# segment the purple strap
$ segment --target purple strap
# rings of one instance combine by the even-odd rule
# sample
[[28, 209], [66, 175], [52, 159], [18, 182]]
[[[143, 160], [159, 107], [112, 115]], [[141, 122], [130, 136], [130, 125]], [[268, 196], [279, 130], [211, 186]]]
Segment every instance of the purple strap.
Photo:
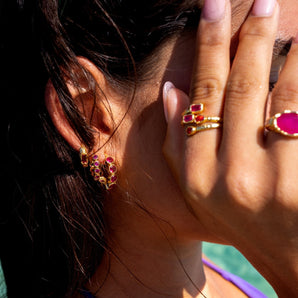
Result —
[[262, 293], [257, 289], [247, 282], [241, 278], [218, 267], [204, 259], [203, 258], [203, 263], [208, 267], [218, 273], [226, 280], [232, 283], [237, 287], [245, 294], [250, 298], [268, 298], [267, 296]]

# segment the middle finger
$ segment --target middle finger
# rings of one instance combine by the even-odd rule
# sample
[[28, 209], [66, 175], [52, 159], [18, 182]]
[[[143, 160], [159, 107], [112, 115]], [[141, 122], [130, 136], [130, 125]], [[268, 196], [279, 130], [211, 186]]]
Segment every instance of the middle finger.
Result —
[[[243, 25], [239, 37], [239, 43], [238, 47], [227, 86], [224, 113], [224, 127], [222, 145], [226, 154], [231, 154], [232, 160], [237, 155], [254, 152], [263, 141], [264, 121], [265, 108], [269, 89], [269, 75], [272, 57], [273, 47], [278, 25], [279, 7], [275, 0], [256, 0], [251, 12], [246, 21]], [[245, 153], [242, 145], [245, 144]], [[228, 148], [233, 148], [233, 150], [225, 150]]]

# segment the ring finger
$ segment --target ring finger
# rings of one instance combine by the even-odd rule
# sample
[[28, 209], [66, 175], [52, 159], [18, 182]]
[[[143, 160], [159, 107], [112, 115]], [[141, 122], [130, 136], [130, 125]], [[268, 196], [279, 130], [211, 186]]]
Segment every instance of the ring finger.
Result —
[[[289, 132], [291, 135], [298, 132], [298, 116], [294, 111], [298, 111], [298, 84], [297, 80], [298, 60], [298, 38], [296, 37], [293, 42], [284, 67], [280, 75], [277, 83], [272, 93], [271, 107], [270, 114], [272, 117], [278, 113], [282, 113], [282, 115], [275, 124], [285, 132]], [[297, 139], [282, 135], [280, 133], [270, 132], [269, 131], [267, 139], [267, 146], [272, 152], [274, 160], [280, 163], [280, 172], [290, 161], [291, 165], [297, 165], [298, 161], [298, 157], [295, 153], [297, 150]], [[285, 110], [293, 111], [293, 113], [283, 113]]]

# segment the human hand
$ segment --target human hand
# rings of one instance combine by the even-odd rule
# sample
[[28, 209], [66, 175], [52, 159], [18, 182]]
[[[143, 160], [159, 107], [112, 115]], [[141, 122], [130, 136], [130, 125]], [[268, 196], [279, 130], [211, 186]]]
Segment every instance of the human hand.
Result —
[[[298, 154], [298, 140], [273, 132], [265, 132], [264, 124], [266, 115], [270, 69], [273, 45], [277, 30], [279, 10], [278, 4], [273, 1], [255, 1], [253, 9], [241, 29], [238, 48], [231, 68], [230, 57], [231, 20], [229, 3], [223, 8], [210, 9], [210, 1], [205, 1], [205, 6], [198, 30], [197, 45], [191, 91], [189, 97], [179, 90], [168, 86], [164, 96], [165, 114], [167, 115], [168, 127], [164, 148], [165, 156], [192, 212], [210, 233], [238, 248], [271, 284], [275, 289], [280, 297], [294, 297], [298, 292]], [[298, 110], [298, 82], [297, 78], [298, 60], [298, 38], [293, 43], [285, 65], [271, 96], [270, 117], [287, 109]], [[215, 129], [198, 132], [194, 136], [187, 137], [185, 131], [181, 126], [181, 114], [189, 105], [203, 103], [205, 116], [222, 116], [223, 122], [222, 129]]]

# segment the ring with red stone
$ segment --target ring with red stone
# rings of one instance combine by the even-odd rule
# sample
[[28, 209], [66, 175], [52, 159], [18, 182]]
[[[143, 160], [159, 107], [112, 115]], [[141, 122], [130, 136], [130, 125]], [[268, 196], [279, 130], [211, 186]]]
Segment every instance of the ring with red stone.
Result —
[[291, 137], [298, 138], [298, 111], [294, 111], [286, 110], [284, 112], [275, 114], [274, 116], [268, 119], [266, 124], [265, 127], [270, 131], [272, 131], [280, 134], [286, 136]]
[[204, 109], [204, 105], [201, 103], [197, 103], [199, 104], [191, 104], [188, 109], [183, 112], [182, 115], [182, 116], [190, 114], [192, 114], [196, 115], [202, 113]]
[[208, 124], [204, 124], [197, 126], [189, 126], [186, 128], [186, 132], [187, 136], [192, 136], [199, 132], [206, 130], [214, 129], [219, 128], [222, 126], [222, 123], [212, 123]]
[[187, 115], [183, 115], [182, 118], [181, 124], [184, 125], [195, 124], [199, 125], [203, 123], [209, 122], [214, 123], [220, 123], [222, 122], [222, 118], [220, 117], [207, 117], [203, 115], [197, 114], [199, 115], [191, 114], [185, 114]]

